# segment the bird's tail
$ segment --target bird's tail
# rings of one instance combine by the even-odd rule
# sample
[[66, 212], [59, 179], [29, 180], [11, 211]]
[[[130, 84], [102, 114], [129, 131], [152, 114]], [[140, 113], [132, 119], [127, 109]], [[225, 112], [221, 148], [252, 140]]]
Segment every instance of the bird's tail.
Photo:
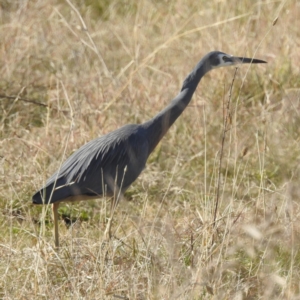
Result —
[[48, 204], [53, 203], [57, 201], [55, 196], [56, 194], [54, 184], [52, 184], [48, 186], [43, 188], [35, 193], [32, 198], [33, 205], [34, 204]]
[[60, 179], [55, 182], [50, 183], [52, 184], [47, 185], [38, 191], [33, 195], [32, 200], [33, 204], [48, 204], [57, 202], [62, 200], [70, 196], [71, 194], [70, 188], [66, 183], [64, 179]]
[[67, 183], [65, 179], [66, 178], [61, 178], [54, 182], [53, 182], [43, 188], [34, 194], [32, 198], [33, 204], [49, 204], [61, 201], [66, 199], [70, 197], [83, 196], [81, 195], [86, 194], [88, 196], [94, 196], [98, 194], [89, 195], [89, 194], [93, 194], [87, 190], [83, 190], [75, 183]]

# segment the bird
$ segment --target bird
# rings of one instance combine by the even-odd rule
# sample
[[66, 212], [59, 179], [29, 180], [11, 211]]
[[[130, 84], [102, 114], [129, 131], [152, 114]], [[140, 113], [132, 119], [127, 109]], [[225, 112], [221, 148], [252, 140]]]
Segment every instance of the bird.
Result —
[[214, 69], [239, 64], [255, 64], [266, 63], [266, 61], [258, 59], [233, 56], [220, 51], [212, 51], [205, 55], [196, 65], [184, 80], [180, 91], [174, 99], [162, 110], [151, 119], [141, 124], [128, 124], [93, 140], [85, 144], [72, 154], [46, 182], [44, 186], [33, 195], [32, 200], [34, 204], [52, 205], [53, 210], [55, 247], [59, 248], [58, 221], [58, 208], [60, 203], [66, 201], [77, 201], [100, 198], [102, 196], [114, 197], [114, 208], [120, 197], [138, 177], [145, 167], [148, 157], [172, 125], [187, 107], [201, 79], [205, 74]]

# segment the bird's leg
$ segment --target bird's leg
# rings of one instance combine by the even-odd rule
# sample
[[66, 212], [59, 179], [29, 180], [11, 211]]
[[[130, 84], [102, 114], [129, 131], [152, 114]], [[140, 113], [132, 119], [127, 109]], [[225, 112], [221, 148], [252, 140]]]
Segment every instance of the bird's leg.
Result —
[[55, 243], [55, 247], [58, 248], [59, 248], [59, 241], [58, 224], [58, 211], [59, 203], [57, 202], [58, 203], [53, 203], [52, 205], [54, 221], [54, 231]]

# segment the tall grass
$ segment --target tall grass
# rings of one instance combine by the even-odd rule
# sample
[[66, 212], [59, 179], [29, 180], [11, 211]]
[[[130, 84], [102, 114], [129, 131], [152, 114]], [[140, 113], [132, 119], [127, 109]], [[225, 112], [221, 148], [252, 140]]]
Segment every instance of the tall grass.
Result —
[[[7, 299], [277, 299], [298, 299], [300, 295], [299, 209], [300, 63], [300, 6], [299, 1], [260, 2], [252, 1], [125, 1], [6, 1], [0, 3], [0, 145], [0, 230], [0, 298]], [[268, 65], [242, 66], [235, 72], [235, 68], [214, 70], [203, 78], [189, 106], [150, 157], [146, 169], [128, 191], [115, 212], [112, 240], [106, 241], [104, 235], [110, 204], [102, 199], [62, 205], [59, 211], [62, 248], [58, 252], [54, 250], [51, 211], [46, 207], [36, 207], [31, 204], [31, 196], [71, 153], [90, 140], [126, 124], [146, 121], [167, 105], [180, 89], [182, 81], [202, 56], [213, 49], [237, 55], [254, 56], [268, 61]], [[218, 188], [219, 194], [215, 223], [214, 218]], [[224, 128], [225, 116], [228, 122], [226, 132]], [[230, 108], [225, 108], [230, 95]]]

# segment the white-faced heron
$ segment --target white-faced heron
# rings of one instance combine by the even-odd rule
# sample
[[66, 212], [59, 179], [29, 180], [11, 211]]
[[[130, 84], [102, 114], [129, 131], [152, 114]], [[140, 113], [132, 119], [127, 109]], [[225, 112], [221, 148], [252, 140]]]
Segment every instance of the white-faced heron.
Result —
[[202, 77], [211, 70], [216, 68], [248, 63], [253, 64], [266, 62], [262, 60], [242, 57], [235, 57], [219, 51], [214, 51], [205, 55], [186, 78], [179, 93], [171, 102], [168, 106], [147, 122], [140, 124], [128, 124], [114, 131], [93, 140], [84, 145], [70, 156], [62, 165], [60, 169], [49, 178], [46, 183], [32, 198], [34, 204], [53, 204], [55, 235], [55, 246], [59, 248], [58, 225], [58, 207], [60, 202], [65, 201], [87, 200], [97, 198], [104, 195], [113, 196], [123, 194], [126, 189], [134, 182], [145, 167], [146, 162], [150, 154], [171, 126], [181, 114], [189, 103]]

